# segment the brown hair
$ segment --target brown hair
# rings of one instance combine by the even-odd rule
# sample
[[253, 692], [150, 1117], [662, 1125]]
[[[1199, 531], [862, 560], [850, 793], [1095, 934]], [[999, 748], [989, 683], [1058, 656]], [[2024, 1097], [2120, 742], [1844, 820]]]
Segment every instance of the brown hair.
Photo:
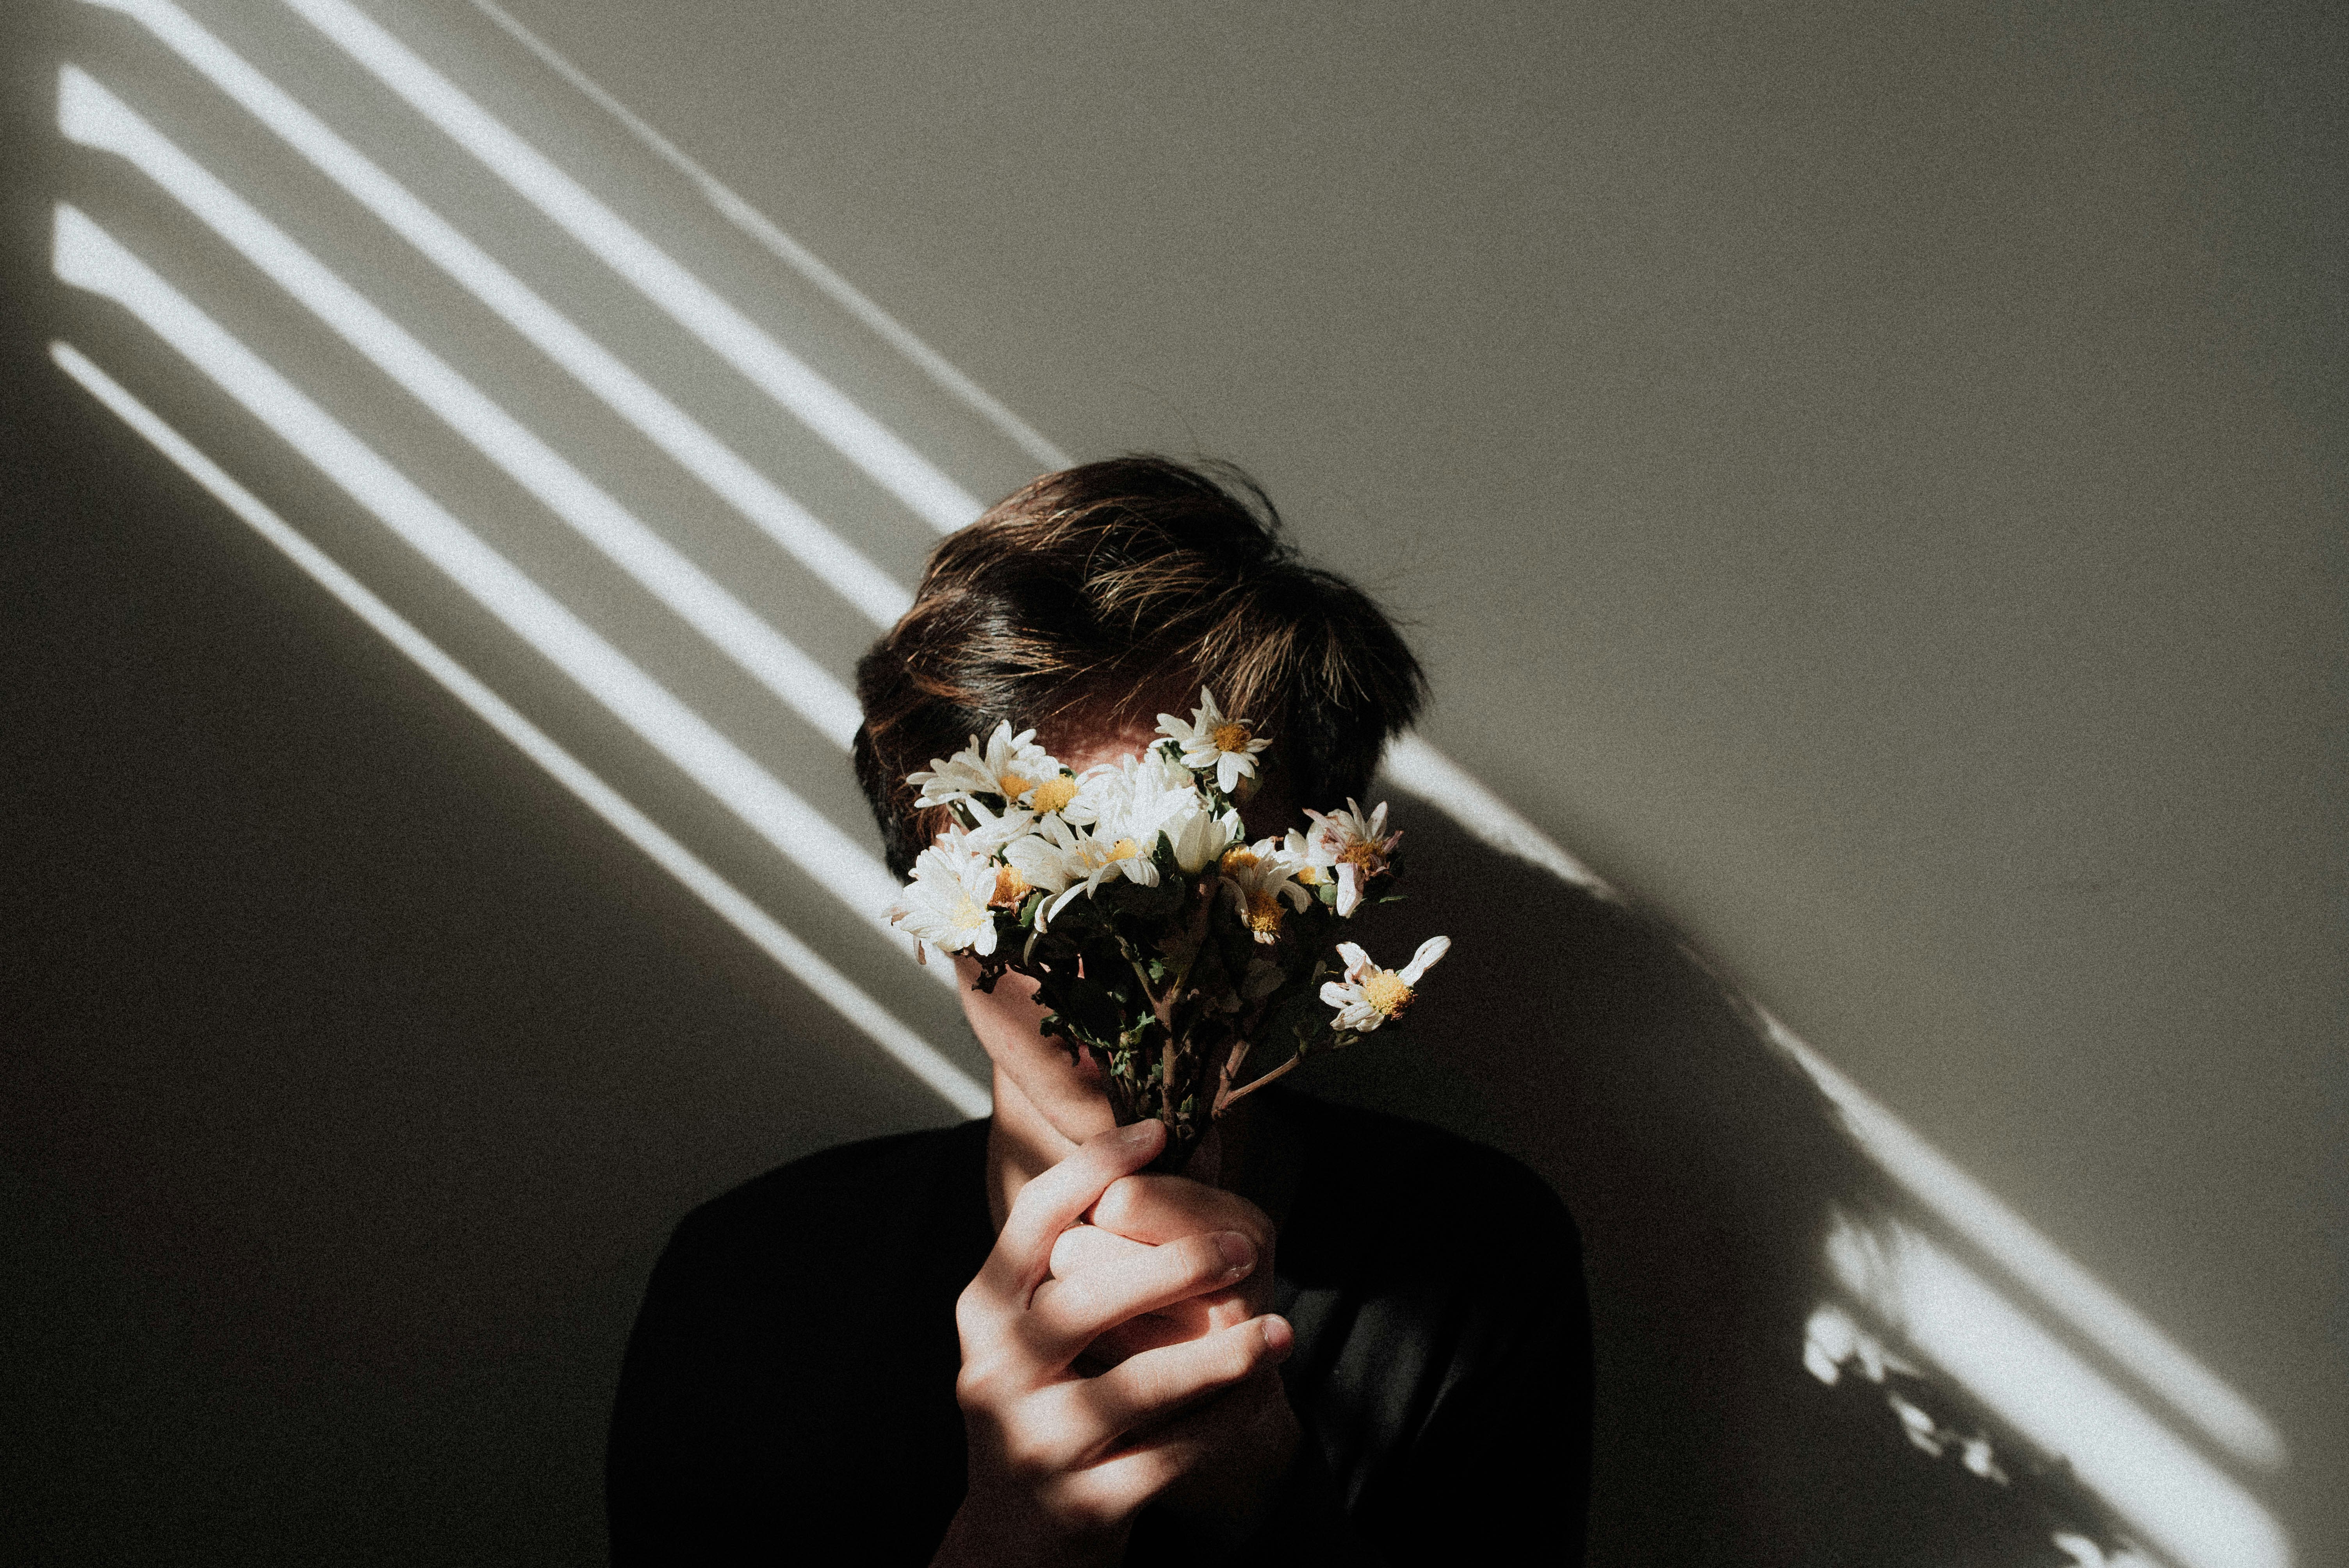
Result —
[[1426, 695], [1424, 673], [1390, 620], [1361, 589], [1299, 559], [1265, 491], [1236, 467], [1136, 456], [1079, 466], [1036, 479], [935, 547], [908, 612], [857, 664], [857, 687], [864, 716], [853, 745], [856, 773], [881, 824], [889, 866], [902, 878], [944, 821], [916, 810], [904, 776], [957, 750], [1004, 720], [1050, 730], [1082, 719], [1124, 724], [1167, 706], [1187, 714], [1204, 681], [1226, 711], [1272, 737], [1295, 803], [1327, 807], [1365, 791], [1386, 742], [1413, 723]]

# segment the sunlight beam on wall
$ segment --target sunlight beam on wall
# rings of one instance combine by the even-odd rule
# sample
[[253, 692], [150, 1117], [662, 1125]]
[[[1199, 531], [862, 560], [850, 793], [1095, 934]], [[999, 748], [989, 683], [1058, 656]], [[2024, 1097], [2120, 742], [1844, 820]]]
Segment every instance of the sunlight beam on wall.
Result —
[[[1770, 1037], [1806, 1068], [1841, 1109], [1860, 1145], [1910, 1191], [2018, 1277], [2044, 1301], [2238, 1458], [2266, 1468], [2280, 1466], [2286, 1457], [2280, 1436], [2253, 1407], [1886, 1109], [1867, 1098], [1781, 1023], [1769, 1018]], [[1419, 736], [1409, 736], [1392, 747], [1382, 765], [1392, 781], [1443, 811], [1475, 838], [1603, 898], [1620, 897], [1600, 877], [1464, 769]], [[491, 0], [472, 0], [478, 7], [694, 182], [704, 196], [804, 274], [854, 292], [774, 224]], [[946, 360], [894, 319], [874, 329], [967, 406], [1000, 427], [1008, 410], [957, 371], [935, 372]], [[1066, 457], [1019, 422], [1016, 438], [1040, 459], [1065, 467]], [[297, 5], [340, 4], [342, 0], [286, 0]], [[933, 518], [943, 532], [959, 523]]]
[[426, 346], [78, 67], [67, 65], [60, 72], [59, 126], [69, 139], [123, 156], [489, 459], [580, 533], [648, 593], [696, 629], [833, 744], [845, 750], [862, 716], [847, 688]]
[[1609, 900], [1617, 895], [1599, 875], [1542, 832], [1502, 799], [1416, 734], [1404, 736], [1392, 744], [1380, 765], [1392, 781], [1445, 812], [1473, 836], [1490, 846], [1547, 871], [1568, 883]]
[[52, 343], [50, 356], [61, 368], [388, 642], [740, 933], [965, 1117], [989, 1115], [991, 1098], [980, 1085], [659, 827], [592, 770], [574, 758], [72, 346]]
[[[55, 272], [61, 280], [119, 302], [525, 642], [776, 849], [838, 898], [898, 952], [908, 945], [885, 915], [899, 887], [880, 863], [533, 581], [76, 208], [61, 203], [56, 212]], [[935, 965], [928, 970], [953, 987], [953, 973]]]
[[2044, 1452], [2065, 1460], [2081, 1480], [2104, 1497], [2159, 1550], [2189, 1568], [2282, 1568], [2292, 1561], [2290, 1544], [2271, 1517], [2240, 1487], [2115, 1388], [1958, 1261], [1908, 1227], [1890, 1222], [1865, 1229], [1839, 1218], [1827, 1243], [1829, 1265], [1841, 1283], [1922, 1355], [1963, 1385]]
[[1071, 459], [1019, 416], [620, 101], [588, 75], [492, 0], [472, 0], [473, 5], [568, 84], [598, 106], [657, 156], [685, 176], [721, 215], [787, 264], [928, 377], [936, 385], [987, 420], [1049, 471], [1071, 466]]
[[[819, 416], [853, 416], [834, 428], [886, 437], [859, 458], [792, 399], [790, 376], [813, 373], [345, 0], [284, 0], [695, 335], [786, 405], [943, 532], [969, 521], [978, 506], [900, 439], [817, 378]], [[2284, 1563], [2290, 1549], [2257, 1505], [1959, 1264], [1929, 1248], [1914, 1273], [1927, 1307], [1909, 1302], [1903, 1321], [1939, 1341], [1920, 1346], [1995, 1407], [2030, 1399], [2013, 1370], [2087, 1379], [2090, 1419], [2068, 1421], [2040, 1409], [2030, 1418], [2069, 1442], [2046, 1445], [2104, 1476], [2106, 1496], [2127, 1493], [2164, 1519], [2158, 1492], [2200, 1488], [2251, 1552], [2208, 1556], [2210, 1541], [2172, 1517], [2159, 1536], [2197, 1564]], [[2269, 1468], [2284, 1461], [2282, 1439], [2254, 1408], [1772, 1018], [1769, 1036], [1821, 1085], [1862, 1147], [1918, 1199], [2237, 1458]], [[1065, 456], [490, 0], [472, 2], [694, 183], [704, 198], [836, 301], [948, 392], [1042, 461], [1064, 467]], [[1394, 746], [1384, 765], [1393, 781], [1448, 814], [1478, 839], [1602, 897], [1618, 897], [1594, 872], [1423, 739], [1411, 736]], [[401, 199], [414, 200], [297, 106], [285, 103], [317, 130], [305, 148], [283, 111], [274, 117], [160, 31], [150, 18], [176, 12], [167, 0], [90, 0], [130, 12], [495, 309], [495, 299], [441, 257], [456, 251], [409, 215], [396, 220], [397, 200], [336, 172], [364, 166]], [[517, 323], [517, 328], [585, 381], [578, 366]], [[910, 494], [874, 466], [916, 481]], [[2010, 1413], [2019, 1429], [2043, 1442], [2029, 1420]], [[332, 162], [336, 144], [358, 163]], [[926, 473], [947, 490], [924, 490]]]
[[882, 629], [893, 624], [911, 602], [911, 594], [858, 551], [294, 98], [169, 0], [86, 0], [89, 4], [125, 13], [412, 245], [611, 408]]
[[1929, 1210], [2000, 1264], [2069, 1323], [2236, 1457], [2268, 1470], [2282, 1466], [2286, 1457], [2281, 1436], [2253, 1406], [2059, 1248], [1772, 1017], [1766, 1020], [1773, 1040], [1795, 1057], [1837, 1107], [1847, 1130], [1863, 1149]]
[[345, 0], [283, 0], [286, 5], [691, 334], [916, 513], [944, 531], [977, 519], [981, 504], [920, 453], [858, 406], [386, 30]]

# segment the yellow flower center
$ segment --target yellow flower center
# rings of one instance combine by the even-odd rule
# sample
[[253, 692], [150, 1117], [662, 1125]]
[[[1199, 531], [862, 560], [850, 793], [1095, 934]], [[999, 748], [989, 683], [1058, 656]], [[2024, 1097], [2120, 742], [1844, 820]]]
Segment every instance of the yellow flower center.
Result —
[[1214, 727], [1209, 733], [1210, 743], [1218, 750], [1224, 752], [1241, 752], [1246, 750], [1252, 738], [1252, 733], [1246, 724], [1238, 722], [1226, 722]]
[[1034, 786], [1034, 794], [1030, 803], [1031, 809], [1040, 815], [1065, 809], [1074, 799], [1078, 791], [1077, 782], [1072, 777], [1061, 775]]
[[1019, 797], [1036, 786], [1034, 782], [1014, 772], [1006, 772], [999, 776], [998, 781], [1001, 793], [1009, 800], [1016, 802]]
[[1225, 851], [1220, 860], [1221, 869], [1226, 873], [1237, 876], [1254, 870], [1260, 863], [1259, 859], [1249, 848], [1236, 846]]
[[1317, 867], [1308, 865], [1299, 867], [1292, 874], [1296, 882], [1309, 886], [1319, 885], [1323, 881], [1320, 871]]
[[1414, 994], [1412, 988], [1392, 972], [1374, 969], [1359, 985], [1365, 997], [1380, 1013], [1390, 1018], [1400, 1016], [1412, 1001]]
[[1016, 867], [1007, 864], [998, 869], [994, 891], [989, 902], [995, 907], [1017, 907], [1031, 890], [1030, 885]]
[[1141, 858], [1143, 851], [1132, 838], [1121, 838], [1113, 843], [1106, 852], [1105, 861], [1113, 862]]
[[1374, 872], [1383, 865], [1383, 856], [1373, 841], [1359, 840], [1349, 844], [1337, 857], [1340, 862], [1351, 864], [1367, 872]]
[[1270, 892], [1257, 890], [1248, 895], [1245, 922], [1252, 932], [1259, 934], [1274, 934], [1278, 931], [1285, 913], [1281, 900]]
[[977, 903], [968, 893], [961, 894], [949, 918], [949, 923], [957, 930], [970, 931], [986, 923], [989, 917], [986, 910]]

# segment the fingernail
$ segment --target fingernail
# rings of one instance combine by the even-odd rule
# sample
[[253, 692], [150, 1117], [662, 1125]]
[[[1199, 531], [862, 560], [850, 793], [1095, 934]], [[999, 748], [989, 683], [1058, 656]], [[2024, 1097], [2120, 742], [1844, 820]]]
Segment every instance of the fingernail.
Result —
[[1263, 1320], [1262, 1333], [1268, 1350], [1277, 1356], [1286, 1356], [1294, 1346], [1294, 1329], [1286, 1319], [1278, 1315], [1268, 1315]]
[[1239, 1232], [1225, 1232], [1216, 1237], [1216, 1248], [1226, 1266], [1226, 1278], [1236, 1277], [1252, 1266], [1256, 1257], [1256, 1250], [1251, 1241]]
[[1159, 1125], [1155, 1119], [1145, 1119], [1118, 1129], [1114, 1138], [1120, 1144], [1127, 1146], [1138, 1146], [1156, 1136], [1155, 1130]]

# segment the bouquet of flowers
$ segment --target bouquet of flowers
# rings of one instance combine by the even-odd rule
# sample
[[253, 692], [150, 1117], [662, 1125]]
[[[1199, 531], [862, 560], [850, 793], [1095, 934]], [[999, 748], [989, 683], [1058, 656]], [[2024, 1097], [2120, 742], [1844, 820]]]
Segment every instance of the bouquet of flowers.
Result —
[[1448, 937], [1431, 937], [1400, 970], [1382, 969], [1341, 933], [1365, 903], [1394, 900], [1399, 834], [1385, 832], [1386, 806], [1307, 812], [1312, 830], [1248, 842], [1237, 808], [1259, 787], [1259, 756], [1270, 742], [1204, 690], [1189, 722], [1161, 713], [1155, 742], [1140, 754], [1075, 773], [1005, 722], [987, 739], [908, 777], [921, 808], [949, 807], [954, 820], [921, 855], [892, 922], [929, 949], [974, 956], [985, 992], [1010, 971], [1037, 980], [1045, 1031], [1095, 1057], [1120, 1126], [1155, 1116], [1170, 1129], [1157, 1170], [1182, 1171], [1211, 1120], [1313, 1055], [1343, 1047], [1402, 1016], [1422, 977], [1450, 948]]

